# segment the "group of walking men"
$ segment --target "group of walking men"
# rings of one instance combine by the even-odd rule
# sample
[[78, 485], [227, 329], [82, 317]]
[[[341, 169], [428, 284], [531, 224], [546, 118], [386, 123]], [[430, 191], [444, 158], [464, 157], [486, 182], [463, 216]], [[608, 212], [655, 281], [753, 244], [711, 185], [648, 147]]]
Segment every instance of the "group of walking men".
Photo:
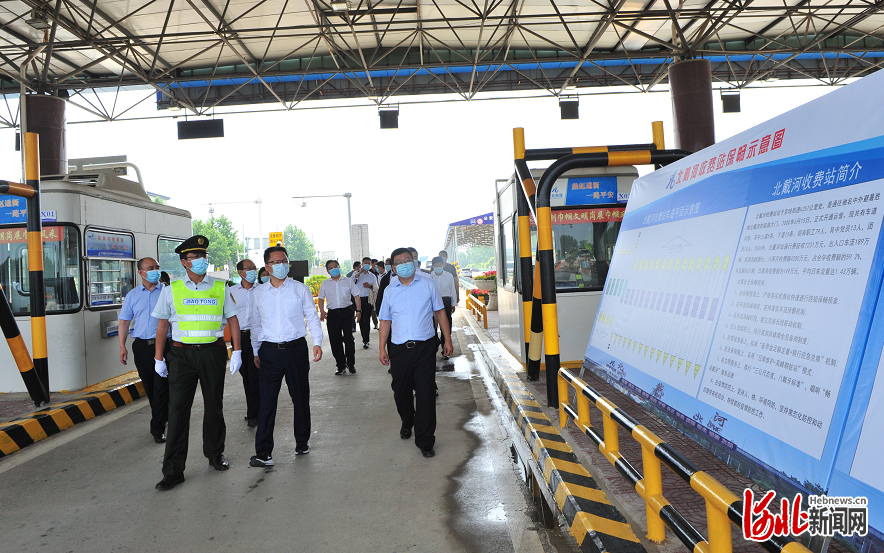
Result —
[[[256, 467], [272, 466], [273, 435], [279, 394], [284, 377], [294, 405], [295, 454], [308, 454], [310, 432], [308, 327], [312, 338], [312, 361], [321, 361], [323, 337], [320, 320], [326, 321], [338, 374], [356, 373], [353, 331], [354, 315], [362, 330], [364, 348], [368, 348], [373, 303], [379, 308], [380, 361], [390, 366], [395, 401], [402, 421], [400, 437], [408, 439], [414, 427], [415, 442], [426, 458], [434, 455], [435, 407], [434, 393], [435, 355], [440, 342], [446, 359], [452, 352], [450, 322], [458, 287], [438, 282], [441, 269], [428, 275], [421, 271], [415, 253], [406, 248], [396, 249], [387, 264], [366, 259], [353, 278], [343, 277], [336, 260], [325, 263], [331, 278], [322, 283], [318, 316], [309, 287], [288, 277], [289, 263], [286, 249], [277, 245], [264, 251], [264, 269], [268, 275], [267, 283], [259, 286], [258, 269], [248, 258], [236, 264], [242, 282], [228, 289], [225, 281], [207, 275], [209, 240], [199, 235], [187, 239], [175, 250], [186, 275], [168, 285], [160, 281], [160, 266], [155, 258], [139, 259], [137, 268], [143, 282], [126, 296], [120, 315], [120, 362], [128, 364], [126, 342], [132, 322], [133, 358], [151, 407], [150, 431], [156, 443], [165, 443], [163, 478], [155, 487], [166, 491], [183, 482], [188, 448], [191, 409], [198, 383], [204, 399], [203, 454], [217, 471], [230, 468], [224, 453], [226, 426], [223, 415], [223, 389], [228, 357], [223, 328], [228, 324], [232, 348], [229, 365], [231, 374], [241, 371], [246, 398], [246, 420], [249, 427], [257, 427], [255, 450], [249, 465]], [[442, 339], [436, 337], [435, 328], [441, 329]], [[449, 294], [444, 302], [440, 289]]]

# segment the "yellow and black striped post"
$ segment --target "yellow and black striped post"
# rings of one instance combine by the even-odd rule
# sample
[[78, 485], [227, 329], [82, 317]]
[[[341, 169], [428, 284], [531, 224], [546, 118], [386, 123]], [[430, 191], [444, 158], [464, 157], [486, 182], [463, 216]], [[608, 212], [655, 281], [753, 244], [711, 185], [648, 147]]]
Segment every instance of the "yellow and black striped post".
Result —
[[519, 239], [520, 283], [523, 306], [523, 329], [525, 344], [526, 374], [529, 381], [535, 381], [539, 379], [541, 359], [540, 354], [542, 343], [542, 325], [539, 288], [539, 281], [535, 278], [536, 272], [532, 262], [530, 216], [533, 212], [536, 187], [530, 172], [524, 159], [524, 131], [521, 127], [513, 129], [516, 179], [520, 184], [521, 189], [517, 194], [517, 210]]
[[48, 391], [44, 386], [37, 373], [26, 345], [21, 334], [4, 292], [0, 285], [0, 323], [0, 327], [7, 342], [16, 364], [30, 396], [34, 403], [38, 407], [49, 401]]
[[548, 406], [559, 405], [558, 396], [557, 377], [560, 367], [555, 281], [555, 274], [550, 202], [552, 188], [557, 179], [570, 170], [582, 168], [649, 164], [666, 165], [687, 156], [690, 152], [679, 150], [666, 150], [612, 151], [598, 152], [571, 154], [558, 159], [545, 170], [537, 190], [536, 199], [538, 242], [537, 258], [540, 269], [540, 282], [542, 302]]
[[[38, 133], [25, 133], [24, 140], [25, 175], [27, 185], [35, 191], [27, 200], [27, 233], [31, 320], [31, 330], [34, 367], [46, 390], [50, 389], [48, 366], [48, 356], [46, 326], [42, 231], [39, 186], [40, 177]], [[47, 392], [47, 402], [49, 397]]]

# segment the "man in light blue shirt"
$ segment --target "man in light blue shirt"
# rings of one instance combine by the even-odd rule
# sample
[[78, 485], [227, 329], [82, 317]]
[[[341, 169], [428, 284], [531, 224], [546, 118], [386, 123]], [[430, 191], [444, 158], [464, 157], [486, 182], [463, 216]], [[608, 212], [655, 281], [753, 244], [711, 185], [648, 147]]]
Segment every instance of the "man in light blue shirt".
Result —
[[[435, 409], [435, 356], [437, 345], [433, 322], [433, 317], [443, 332], [443, 355], [450, 356], [452, 352], [450, 329], [444, 310], [444, 305], [431, 279], [416, 270], [412, 253], [406, 248], [398, 248], [392, 254], [393, 266], [398, 278], [392, 279], [387, 287], [379, 316], [380, 324], [380, 360], [382, 364], [391, 366], [393, 396], [402, 422], [400, 433], [402, 439], [410, 439], [414, 427], [415, 443], [426, 458], [434, 456], [436, 416]], [[390, 337], [389, 354], [386, 348]]]
[[168, 392], [167, 379], [156, 374], [154, 370], [154, 356], [158, 319], [151, 315], [165, 286], [159, 280], [161, 271], [159, 264], [155, 259], [147, 257], [137, 261], [137, 269], [143, 283], [126, 294], [120, 314], [118, 334], [120, 347], [120, 362], [127, 366], [128, 355], [126, 340], [129, 334], [130, 322], [135, 322], [132, 331], [134, 361], [151, 408], [150, 432], [156, 443], [166, 443], [165, 429], [168, 418]]

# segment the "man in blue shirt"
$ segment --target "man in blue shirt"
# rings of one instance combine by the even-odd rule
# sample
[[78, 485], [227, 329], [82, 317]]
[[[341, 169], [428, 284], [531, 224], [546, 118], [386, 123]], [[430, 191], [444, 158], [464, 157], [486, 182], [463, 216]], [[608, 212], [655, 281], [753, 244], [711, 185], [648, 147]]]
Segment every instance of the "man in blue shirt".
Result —
[[120, 347], [120, 362], [127, 366], [128, 356], [126, 341], [129, 334], [130, 321], [135, 323], [132, 332], [134, 361], [151, 408], [150, 432], [156, 443], [166, 443], [165, 429], [168, 418], [168, 392], [167, 379], [156, 374], [154, 370], [154, 356], [158, 319], [150, 315], [160, 297], [164, 284], [159, 283], [161, 273], [159, 264], [155, 259], [147, 257], [138, 260], [137, 269], [143, 283], [126, 294], [120, 314], [118, 335]]
[[[393, 266], [398, 278], [392, 279], [387, 287], [379, 316], [380, 324], [380, 360], [382, 364], [391, 366], [393, 396], [402, 422], [400, 433], [402, 439], [410, 439], [414, 427], [415, 443], [426, 458], [434, 456], [436, 416], [435, 409], [435, 356], [437, 345], [433, 322], [434, 317], [443, 334], [443, 355], [450, 356], [453, 352], [449, 326], [442, 300], [431, 279], [416, 270], [412, 253], [406, 248], [398, 248], [392, 253]], [[392, 338], [387, 352], [388, 337]]]

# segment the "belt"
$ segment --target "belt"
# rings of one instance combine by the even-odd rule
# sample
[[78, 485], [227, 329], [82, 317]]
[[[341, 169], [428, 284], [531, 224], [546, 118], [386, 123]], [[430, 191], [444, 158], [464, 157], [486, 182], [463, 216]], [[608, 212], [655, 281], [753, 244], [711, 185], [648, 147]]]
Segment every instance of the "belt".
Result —
[[392, 344], [399, 347], [404, 347], [407, 349], [412, 349], [420, 345], [433, 341], [435, 339], [431, 338], [430, 339], [421, 341], [417, 341], [411, 340], [405, 342], [401, 344]]
[[261, 347], [267, 347], [275, 349], [285, 349], [293, 347], [306, 338], [300, 338], [298, 339], [280, 343], [271, 342], [263, 341]]
[[191, 344], [183, 343], [176, 341], [172, 341], [173, 347], [196, 350], [198, 351], [212, 347], [216, 347], [224, 343], [222, 339], [219, 339], [214, 342], [201, 344]]
[[249, 335], [250, 337], [250, 329], [241, 329], [241, 334], [244, 335]]
[[147, 339], [135, 338], [134, 341], [139, 342], [144, 342], [148, 344], [149, 345], [155, 345], [156, 341], [156, 339]]

